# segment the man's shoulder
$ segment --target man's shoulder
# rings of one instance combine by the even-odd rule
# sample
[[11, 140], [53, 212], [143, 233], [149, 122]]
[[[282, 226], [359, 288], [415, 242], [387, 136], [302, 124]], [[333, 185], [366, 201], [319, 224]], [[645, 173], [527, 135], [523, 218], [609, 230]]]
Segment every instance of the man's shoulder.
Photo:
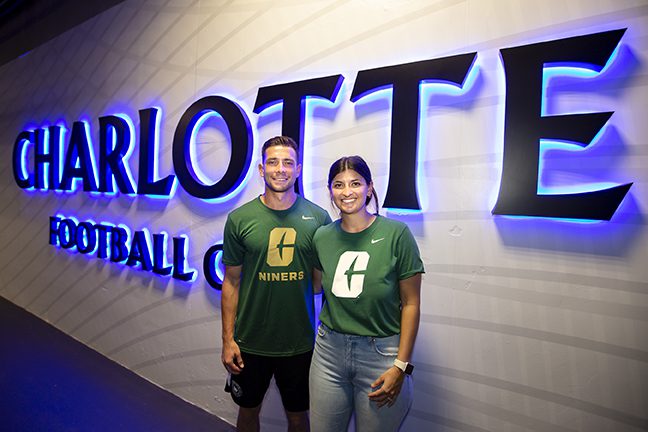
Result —
[[258, 202], [259, 198], [255, 196], [255, 198], [243, 204], [230, 212], [228, 215], [229, 218], [235, 220], [237, 219], [253, 217], [257, 213], [258, 213], [260, 208]]

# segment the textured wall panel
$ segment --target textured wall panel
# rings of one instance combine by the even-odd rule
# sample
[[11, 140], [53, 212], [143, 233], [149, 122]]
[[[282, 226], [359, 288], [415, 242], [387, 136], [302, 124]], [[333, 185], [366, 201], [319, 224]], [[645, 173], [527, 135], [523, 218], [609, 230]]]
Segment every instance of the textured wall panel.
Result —
[[[403, 428], [408, 431], [636, 431], [648, 429], [648, 242], [645, 223], [648, 204], [648, 125], [646, 121], [648, 34], [648, 6], [645, 1], [367, 0], [147, 1], [127, 0], [0, 68], [0, 144], [4, 156], [0, 160], [0, 294], [144, 377], [228, 421], [235, 422], [236, 407], [223, 391], [226, 375], [220, 362], [220, 296], [202, 277], [202, 257], [209, 246], [220, 241], [227, 213], [260, 193], [263, 184], [256, 173], [260, 143], [281, 131], [280, 115], [252, 113], [258, 87], [343, 73], [345, 80], [335, 105], [307, 105], [304, 181], [305, 195], [331, 211], [324, 180], [331, 162], [345, 154], [360, 154], [370, 162], [377, 190], [384, 199], [389, 170], [391, 104], [385, 99], [353, 104], [349, 99], [358, 70], [477, 51], [476, 76], [472, 89], [461, 95], [428, 94], [421, 100], [419, 194], [424, 211], [413, 214], [386, 214], [408, 223], [419, 242], [425, 264], [421, 326], [415, 353], [415, 402]], [[17, 133], [29, 128], [87, 120], [91, 125], [94, 150], [98, 150], [98, 117], [120, 113], [130, 116], [139, 132], [138, 109], [161, 107], [159, 174], [173, 174], [172, 141], [179, 118], [193, 102], [206, 95], [222, 95], [237, 101], [251, 118], [255, 142], [252, 170], [246, 187], [225, 203], [198, 201], [180, 188], [171, 200], [21, 190], [12, 178], [11, 156]], [[568, 80], [552, 89], [549, 113], [615, 111], [605, 137], [586, 154], [551, 158], [556, 177], [581, 182], [635, 183], [612, 221], [592, 224], [492, 216], [501, 176], [505, 89], [499, 49], [627, 27], [616, 62], [596, 80]], [[58, 213], [84, 220], [103, 221], [190, 237], [189, 263], [201, 273], [193, 284], [186, 283], [48, 246], [48, 217]], [[215, 129], [199, 134], [197, 153], [205, 172], [216, 179], [224, 172], [230, 151], [228, 137]], [[285, 422], [277, 392], [272, 388], [262, 412], [264, 431], [284, 430]], [[137, 147], [128, 162], [136, 179], [139, 153]]]

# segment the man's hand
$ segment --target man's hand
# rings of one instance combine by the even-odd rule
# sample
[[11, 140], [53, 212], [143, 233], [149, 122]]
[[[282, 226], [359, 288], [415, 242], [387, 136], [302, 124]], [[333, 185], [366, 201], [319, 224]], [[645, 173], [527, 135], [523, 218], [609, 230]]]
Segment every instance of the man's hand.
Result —
[[229, 373], [236, 375], [240, 374], [244, 366], [243, 360], [241, 354], [238, 344], [233, 340], [223, 344], [222, 353], [221, 359], [224, 366]]

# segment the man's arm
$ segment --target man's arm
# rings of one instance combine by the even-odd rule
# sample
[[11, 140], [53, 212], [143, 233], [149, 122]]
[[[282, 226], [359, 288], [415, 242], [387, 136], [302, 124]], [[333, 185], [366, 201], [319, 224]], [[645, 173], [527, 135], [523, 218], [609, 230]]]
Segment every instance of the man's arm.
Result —
[[222, 285], [221, 302], [222, 334], [222, 353], [221, 360], [226, 369], [233, 374], [239, 374], [242, 370], [244, 366], [239, 347], [234, 338], [234, 328], [238, 303], [240, 282], [242, 270], [242, 266], [226, 266], [224, 280]]
[[312, 285], [314, 294], [320, 294], [322, 291], [322, 275], [321, 271], [313, 267], [312, 272]]

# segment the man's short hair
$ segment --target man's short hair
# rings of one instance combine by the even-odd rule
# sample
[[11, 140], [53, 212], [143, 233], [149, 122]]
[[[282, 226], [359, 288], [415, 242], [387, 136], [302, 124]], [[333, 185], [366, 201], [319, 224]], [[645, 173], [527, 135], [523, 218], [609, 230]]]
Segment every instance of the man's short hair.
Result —
[[295, 152], [299, 159], [299, 148], [296, 142], [291, 138], [287, 136], [277, 136], [272, 138], [271, 138], [264, 143], [262, 147], [262, 159], [265, 161], [266, 151], [269, 147], [276, 146], [284, 146], [292, 148]]

